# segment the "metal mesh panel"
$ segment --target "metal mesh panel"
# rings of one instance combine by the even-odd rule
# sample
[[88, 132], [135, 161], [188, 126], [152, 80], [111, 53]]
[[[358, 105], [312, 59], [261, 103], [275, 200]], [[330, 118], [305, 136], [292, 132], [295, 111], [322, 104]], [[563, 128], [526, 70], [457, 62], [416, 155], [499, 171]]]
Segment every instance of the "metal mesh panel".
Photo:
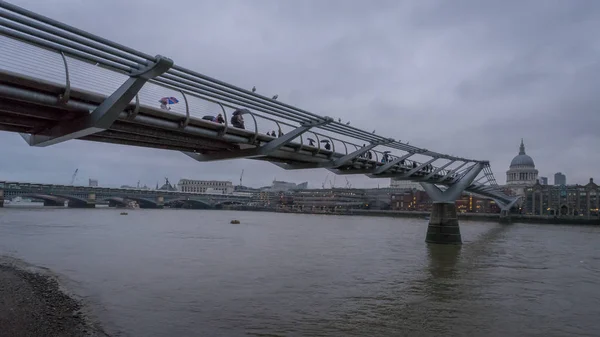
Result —
[[12, 72], [16, 73], [61, 85], [65, 85], [65, 72], [63, 62], [60, 54], [55, 51], [45, 49], [26, 43], [0, 35], [0, 70]]

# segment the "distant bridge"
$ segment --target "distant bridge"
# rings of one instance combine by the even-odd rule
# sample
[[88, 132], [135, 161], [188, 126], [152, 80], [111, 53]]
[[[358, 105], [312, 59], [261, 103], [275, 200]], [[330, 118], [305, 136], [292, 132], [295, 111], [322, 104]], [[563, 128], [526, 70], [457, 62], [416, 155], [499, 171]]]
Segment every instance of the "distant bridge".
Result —
[[[288, 170], [324, 168], [338, 174], [364, 174], [373, 178], [395, 178], [420, 182], [435, 203], [428, 232], [428, 242], [461, 243], [454, 202], [464, 190], [494, 199], [506, 214], [517, 198], [508, 195], [497, 185], [488, 161], [463, 158], [421, 148], [315, 114], [176, 65], [166, 57], [149, 55], [72, 27], [0, 0], [0, 130], [20, 133], [29, 145], [42, 147], [73, 139], [174, 150], [181, 151], [199, 162], [243, 158], [267, 161]], [[162, 97], [175, 97], [182, 102], [169, 107], [158, 103]], [[202, 115], [213, 115], [223, 114], [223, 123], [201, 119]], [[249, 120], [241, 127], [242, 118], [232, 118], [234, 111]], [[264, 131], [278, 130], [268, 134]]]
[[62, 206], [66, 200], [69, 206], [75, 208], [91, 208], [101, 202], [107, 202], [113, 206], [124, 206], [129, 201], [135, 201], [143, 208], [163, 208], [166, 204], [174, 207], [213, 208], [234, 204], [244, 205], [250, 202], [251, 197], [247, 196], [180, 192], [176, 191], [153, 190], [120, 188], [92, 187], [63, 185], [41, 184], [0, 181], [0, 200], [11, 200], [16, 197], [24, 197], [42, 200], [46, 206]]

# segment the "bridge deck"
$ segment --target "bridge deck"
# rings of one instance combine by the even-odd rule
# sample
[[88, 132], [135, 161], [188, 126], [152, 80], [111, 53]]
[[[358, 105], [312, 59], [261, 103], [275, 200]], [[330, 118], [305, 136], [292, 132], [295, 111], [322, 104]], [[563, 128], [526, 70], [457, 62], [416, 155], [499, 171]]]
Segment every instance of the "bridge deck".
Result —
[[[120, 117], [110, 129], [80, 138], [85, 140], [191, 152], [231, 151], [248, 148], [253, 148], [262, 143], [267, 143], [277, 138], [243, 129], [230, 127], [225, 130], [224, 125], [193, 117], [189, 118], [188, 125], [183, 128], [180, 124], [182, 117], [147, 105], [141, 105], [136, 115], [132, 117], [129, 111], [123, 111]], [[69, 103], [61, 104], [57, 102], [57, 95], [65, 90], [64, 85], [35, 79], [14, 72], [0, 71], [0, 129], [7, 131], [42, 134], [50, 128], [65, 120], [72, 119], [86, 114], [95, 109], [107, 96], [71, 87]], [[342, 153], [304, 144], [304, 139], [298, 142], [291, 142], [272, 154], [254, 159], [287, 163], [302, 164], [313, 163], [325, 163], [348, 154], [348, 150]], [[352, 166], [339, 168], [338, 173], [363, 174], [370, 173], [373, 169], [384, 165], [380, 159], [384, 154], [374, 150], [373, 160], [358, 157]], [[409, 172], [413, 161], [407, 160], [405, 166], [397, 165], [383, 176], [393, 176], [398, 172]], [[427, 180], [435, 183], [448, 174], [449, 170], [442, 170]], [[412, 180], [428, 175], [427, 171], [413, 173]], [[454, 179], [447, 179], [445, 184], [451, 184]], [[133, 101], [128, 109], [136, 108]], [[355, 173], [352, 168], [365, 170]]]

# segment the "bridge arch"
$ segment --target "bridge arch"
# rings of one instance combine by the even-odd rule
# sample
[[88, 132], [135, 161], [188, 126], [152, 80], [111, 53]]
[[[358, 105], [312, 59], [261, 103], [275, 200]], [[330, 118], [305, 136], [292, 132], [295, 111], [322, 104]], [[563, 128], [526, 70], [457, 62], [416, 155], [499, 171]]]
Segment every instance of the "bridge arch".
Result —
[[51, 196], [55, 196], [69, 201], [70, 202], [74, 202], [80, 204], [87, 204], [89, 200], [78, 197], [69, 195], [55, 194], [51, 194]]
[[139, 197], [131, 196], [124, 196], [123, 199], [125, 200], [129, 200], [137, 202], [139, 204], [140, 208], [158, 208], [159, 206], [157, 202], [157, 201]]
[[244, 205], [245, 203], [240, 201], [234, 200], [227, 200], [214, 204], [215, 208], [222, 208], [223, 206], [230, 205]]
[[17, 197], [29, 198], [43, 201], [45, 206], [64, 206], [64, 203], [66, 199], [55, 196], [45, 194], [31, 193], [25, 193], [21, 194], [12, 196], [13, 198], [19, 196]]
[[101, 198], [97, 200], [100, 201], [107, 201], [109, 202], [109, 206], [125, 206], [127, 205], [127, 201], [124, 198], [120, 197], [104, 197], [106, 198]]
[[197, 206], [195, 207], [190, 207], [193, 208], [203, 208], [205, 209], [214, 207], [214, 205], [204, 200], [186, 197], [181, 197], [183, 198], [176, 198], [167, 200], [163, 203], [172, 205], [176, 204], [180, 204], [184, 206], [184, 209], [186, 205], [191, 206]]
[[70, 195], [55, 194], [31, 193], [24, 193], [17, 196], [38, 199], [43, 200], [48, 202], [57, 204], [57, 206], [63, 206], [65, 200], [69, 202], [71, 206], [76, 205], [87, 205], [88, 201], [82, 198]]

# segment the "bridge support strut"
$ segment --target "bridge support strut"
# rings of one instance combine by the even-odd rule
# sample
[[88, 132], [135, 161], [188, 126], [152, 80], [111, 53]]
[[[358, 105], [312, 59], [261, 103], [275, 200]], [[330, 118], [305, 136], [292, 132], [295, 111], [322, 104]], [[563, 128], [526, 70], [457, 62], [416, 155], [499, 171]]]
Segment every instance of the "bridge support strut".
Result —
[[[324, 168], [329, 170], [337, 174], [341, 173], [337, 169], [345, 165], [351, 164], [355, 160], [359, 157], [366, 153], [377, 146], [386, 144], [394, 142], [394, 139], [388, 139], [384, 141], [373, 142], [360, 148], [353, 152], [335, 160], [330, 160], [314, 163], [297, 163], [295, 164], [272, 162], [276, 165], [284, 169], [289, 170], [311, 169], [316, 168]], [[360, 172], [362, 174], [370, 171]]]
[[462, 240], [460, 231], [455, 202], [461, 195], [464, 190], [471, 184], [484, 167], [484, 163], [475, 163], [469, 170], [460, 180], [443, 191], [434, 184], [426, 183], [421, 184], [433, 202], [427, 233], [425, 241], [428, 243], [439, 244], [462, 244]]
[[494, 200], [501, 210], [500, 217], [500, 223], [510, 224], [511, 222], [510, 213], [510, 209], [519, 201], [520, 197], [517, 197], [510, 202], [506, 203], [494, 198]]
[[108, 97], [91, 113], [79, 118], [62, 122], [38, 134], [20, 134], [31, 146], [43, 147], [78, 138], [93, 134], [109, 129], [118, 118], [121, 112], [129, 105], [131, 101], [138, 93], [147, 81], [162, 74], [171, 68], [173, 61], [165, 57], [158, 55], [153, 63], [146, 67], [132, 72], [127, 80], [112, 94]]
[[214, 161], [238, 158], [254, 158], [266, 156], [291, 142], [298, 137], [312, 128], [331, 123], [333, 119], [329, 117], [325, 117], [322, 119], [304, 123], [300, 126], [286, 134], [263, 145], [258, 147], [228, 152], [222, 152], [210, 154], [204, 154], [189, 152], [182, 152], [195, 160], [202, 162], [207, 161]]

